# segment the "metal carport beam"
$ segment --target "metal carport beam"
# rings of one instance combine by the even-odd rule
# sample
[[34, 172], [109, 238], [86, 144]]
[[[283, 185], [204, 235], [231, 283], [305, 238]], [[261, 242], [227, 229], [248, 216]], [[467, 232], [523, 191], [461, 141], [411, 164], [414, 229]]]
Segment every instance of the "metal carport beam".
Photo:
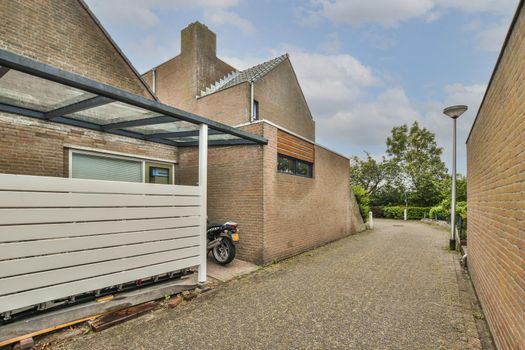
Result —
[[[47, 120], [44, 112], [37, 111], [25, 108], [2, 103], [0, 103], [0, 112], [3, 112], [21, 115], [43, 120]], [[53, 121], [86, 129], [100, 131], [104, 131], [101, 126], [101, 125], [85, 121], [78, 120], [66, 117], [55, 117]], [[109, 130], [108, 133], [145, 140], [144, 135], [136, 132], [125, 130]], [[180, 146], [180, 144], [174, 141], [165, 139], [154, 140], [156, 142], [173, 146]]]
[[67, 115], [80, 111], [96, 107], [113, 102], [115, 101], [106, 97], [101, 96], [97, 96], [92, 98], [81, 101], [50, 111], [45, 113], [45, 118], [51, 120], [55, 119], [55, 118]]
[[156, 125], [166, 123], [176, 122], [180, 120], [173, 117], [167, 116], [158, 116], [156, 117], [146, 118], [137, 120], [133, 120], [121, 122], [117, 122], [104, 125], [102, 125], [102, 130], [108, 131], [111, 130], [127, 128], [132, 127], [136, 127], [152, 125]]
[[152, 111], [163, 115], [172, 117], [195, 124], [206, 124], [212, 129], [236, 136], [260, 144], [267, 144], [267, 139], [262, 136], [250, 133], [173, 107], [165, 105], [153, 100], [95, 81], [73, 73], [67, 72], [51, 66], [5, 50], [0, 49], [0, 65], [32, 75], [68, 86], [83, 90], [88, 92]]
[[[146, 139], [156, 139], [169, 138], [180, 137], [199, 136], [199, 130], [186, 130], [188, 131], [183, 131], [167, 132], [151, 134], [146, 135]], [[209, 130], [207, 135], [217, 135], [222, 134], [224, 133], [214, 130]]]
[[9, 70], [9, 68], [1, 66], [0, 67], [0, 80]]

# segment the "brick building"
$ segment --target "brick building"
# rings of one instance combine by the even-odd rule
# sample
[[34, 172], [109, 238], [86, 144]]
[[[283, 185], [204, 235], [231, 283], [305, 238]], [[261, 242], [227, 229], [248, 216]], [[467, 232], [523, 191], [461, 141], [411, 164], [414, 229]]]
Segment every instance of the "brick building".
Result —
[[501, 349], [525, 349], [525, 85], [525, 17], [524, 0], [519, 4], [467, 142], [468, 216], [468, 254], [469, 268], [476, 291], [478, 295], [497, 346]]
[[[229, 219], [239, 222], [242, 233], [239, 252], [240, 257], [258, 263], [263, 263], [295, 254], [364, 229], [354, 196], [349, 188], [348, 174], [349, 162], [346, 158], [315, 143], [315, 124], [289, 58], [286, 54], [242, 71], [236, 69], [216, 56], [216, 35], [203, 24], [196, 22], [181, 31], [181, 54], [146, 72], [143, 76], [160, 101], [263, 136], [268, 139], [268, 146], [211, 147], [209, 152], [208, 213], [211, 220], [221, 221]], [[176, 175], [181, 183], [193, 184], [196, 180], [196, 172], [191, 167], [197, 154], [192, 150], [181, 150], [179, 157], [181, 168]]]

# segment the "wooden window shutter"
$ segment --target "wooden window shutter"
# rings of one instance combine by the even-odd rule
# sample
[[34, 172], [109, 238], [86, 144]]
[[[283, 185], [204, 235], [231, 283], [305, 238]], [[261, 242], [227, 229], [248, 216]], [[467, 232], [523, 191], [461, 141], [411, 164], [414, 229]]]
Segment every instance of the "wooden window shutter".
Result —
[[311, 143], [303, 140], [285, 132], [281, 130], [278, 130], [277, 145], [278, 153], [284, 155], [308, 162], [310, 163], [314, 163], [315, 156], [314, 151], [314, 145]]

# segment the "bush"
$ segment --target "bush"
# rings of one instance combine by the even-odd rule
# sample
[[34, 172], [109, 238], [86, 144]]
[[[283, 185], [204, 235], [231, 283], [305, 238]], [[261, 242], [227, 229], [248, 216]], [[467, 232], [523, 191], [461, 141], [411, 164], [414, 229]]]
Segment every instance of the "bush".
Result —
[[371, 209], [369, 210], [373, 213], [373, 217], [376, 218], [384, 218], [383, 209], [385, 207], [381, 206], [373, 206], [369, 208]]
[[428, 216], [428, 214], [431, 208], [427, 207], [416, 207], [394, 206], [387, 207], [382, 208], [383, 213], [383, 217], [387, 218], [398, 219], [404, 219], [404, 213], [405, 207], [407, 210], [407, 219], [412, 220], [418, 220]]
[[358, 204], [360, 213], [364, 221], [366, 221], [368, 217], [368, 214], [370, 210], [369, 203], [370, 205], [370, 198], [366, 190], [362, 187], [357, 185], [353, 185], [352, 190], [356, 198], [356, 200]]
[[[442, 201], [439, 205], [435, 206], [430, 209], [430, 219], [450, 221], [450, 199], [445, 199], [447, 200]], [[467, 202], [462, 201], [456, 203], [456, 214], [460, 216], [465, 221], [467, 217]]]

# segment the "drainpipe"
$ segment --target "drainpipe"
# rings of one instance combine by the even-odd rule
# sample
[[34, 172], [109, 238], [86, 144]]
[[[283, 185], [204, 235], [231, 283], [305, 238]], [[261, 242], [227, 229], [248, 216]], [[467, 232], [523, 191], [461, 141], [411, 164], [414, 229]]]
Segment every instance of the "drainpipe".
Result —
[[254, 82], [253, 77], [250, 81], [250, 122], [252, 122], [254, 117]]
[[155, 95], [156, 93], [156, 69], [153, 69], [152, 72], [152, 90]]

